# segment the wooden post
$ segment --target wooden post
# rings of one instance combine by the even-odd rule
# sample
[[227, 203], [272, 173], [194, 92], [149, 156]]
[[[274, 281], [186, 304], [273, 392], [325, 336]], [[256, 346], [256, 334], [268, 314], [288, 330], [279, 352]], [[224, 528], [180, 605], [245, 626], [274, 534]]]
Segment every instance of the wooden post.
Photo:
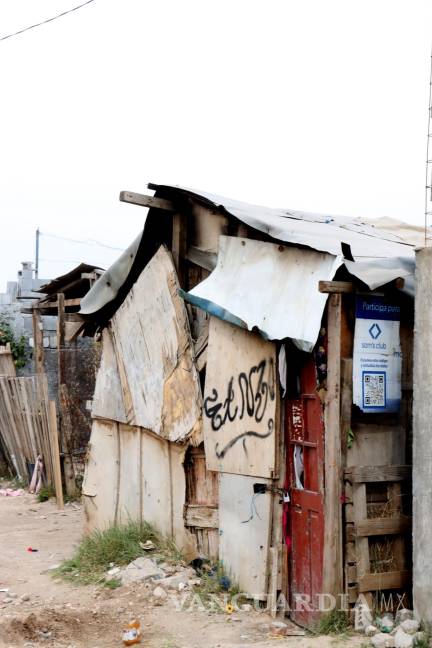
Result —
[[177, 212], [173, 214], [172, 229], [172, 254], [180, 285], [182, 288], [186, 288], [185, 283], [186, 276], [185, 275], [185, 262], [187, 251], [187, 225], [186, 214]]
[[267, 610], [272, 618], [276, 618], [277, 614], [277, 592], [278, 570], [278, 551], [277, 547], [269, 547], [269, 584], [268, 589]]
[[[58, 383], [57, 387], [58, 391], [58, 400], [60, 415], [60, 445], [63, 452], [66, 450], [67, 446], [64, 430], [63, 421], [62, 394], [62, 386], [65, 381], [65, 365], [64, 361], [65, 331], [65, 297], [63, 293], [58, 293], [57, 300], [57, 359], [58, 375], [57, 377]], [[72, 462], [72, 455], [69, 456]]]
[[32, 316], [33, 322], [33, 330], [34, 352], [34, 359], [35, 373], [38, 374], [44, 373], [44, 358], [43, 335], [43, 325], [41, 316], [40, 312], [37, 308], [33, 308], [33, 312]]
[[[370, 573], [369, 542], [369, 538], [360, 536], [356, 533], [355, 541], [356, 551], [357, 581], [359, 582]], [[361, 520], [365, 520], [367, 517], [366, 483], [355, 483], [353, 487], [354, 520], [357, 525]], [[370, 609], [372, 609], [372, 593], [369, 591], [362, 591], [363, 594]]]
[[51, 453], [53, 468], [53, 475], [58, 508], [63, 509], [64, 505], [62, 485], [59, 445], [57, 421], [56, 406], [54, 401], [49, 401], [49, 423], [50, 437]]
[[352, 358], [342, 358], [341, 365], [341, 448], [342, 462], [345, 467], [346, 463], [346, 458], [348, 447], [348, 436], [351, 425], [351, 416], [353, 397], [353, 382], [352, 378], [353, 372], [353, 362]]
[[58, 308], [57, 331], [58, 366], [58, 383], [59, 395], [61, 386], [64, 382], [64, 353], [63, 353], [65, 341], [65, 298], [63, 293], [58, 293]]
[[343, 568], [341, 499], [342, 487], [340, 408], [341, 370], [341, 356], [340, 352], [341, 338], [341, 317], [342, 301], [341, 294], [330, 294], [328, 305], [328, 365], [327, 392], [325, 404], [325, 462], [324, 533], [323, 580], [323, 592], [338, 596], [343, 594]]

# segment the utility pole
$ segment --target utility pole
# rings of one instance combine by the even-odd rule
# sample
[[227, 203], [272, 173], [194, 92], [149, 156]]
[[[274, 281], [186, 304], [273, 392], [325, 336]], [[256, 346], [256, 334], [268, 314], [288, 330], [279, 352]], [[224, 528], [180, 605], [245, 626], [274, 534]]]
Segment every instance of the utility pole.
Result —
[[39, 267], [39, 247], [40, 231], [39, 226], [36, 231], [36, 237], [35, 258], [35, 279], [39, 278], [38, 277]]

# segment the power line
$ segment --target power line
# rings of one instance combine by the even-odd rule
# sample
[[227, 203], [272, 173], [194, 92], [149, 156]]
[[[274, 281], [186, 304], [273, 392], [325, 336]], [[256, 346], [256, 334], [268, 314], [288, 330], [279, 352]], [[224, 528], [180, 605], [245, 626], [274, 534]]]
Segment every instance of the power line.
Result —
[[42, 257], [38, 260], [42, 261], [47, 264], [50, 263], [56, 263], [66, 265], [73, 263], [79, 264], [83, 262], [83, 260], [81, 259], [51, 259], [46, 257]]
[[79, 9], [84, 6], [94, 2], [94, 0], [86, 0], [86, 2], [72, 8], [43, 21], [31, 25], [15, 32], [2, 37], [0, 37], [0, 41], [2, 41], [18, 35], [37, 27], [44, 25]]
[[79, 244], [83, 244], [92, 246], [96, 245], [101, 247], [115, 251], [123, 252], [125, 248], [120, 248], [108, 245], [94, 239], [87, 239], [83, 240], [70, 238], [54, 234], [48, 232], [44, 232], [40, 231], [40, 235], [56, 239], [62, 240]]

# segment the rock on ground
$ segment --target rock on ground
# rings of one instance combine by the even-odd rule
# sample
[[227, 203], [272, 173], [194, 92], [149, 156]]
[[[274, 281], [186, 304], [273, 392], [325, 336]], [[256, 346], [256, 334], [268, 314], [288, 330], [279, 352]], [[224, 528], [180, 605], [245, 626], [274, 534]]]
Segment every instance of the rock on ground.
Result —
[[399, 625], [404, 621], [408, 619], [413, 619], [413, 611], [405, 608], [402, 608], [396, 612], [396, 616], [395, 619], [396, 625]]
[[394, 636], [394, 644], [395, 648], [411, 648], [414, 644], [414, 636], [405, 633], [403, 629], [400, 626]]
[[182, 585], [187, 585], [189, 580], [196, 576], [195, 572], [192, 568], [188, 568], [180, 573], [175, 574], [158, 580], [158, 585], [170, 589], [178, 589]]
[[400, 628], [406, 633], [410, 635], [414, 635], [415, 633], [419, 631], [420, 625], [418, 621], [413, 619], [407, 619], [400, 624]]
[[367, 637], [371, 637], [379, 633], [379, 631], [377, 627], [373, 625], [370, 625], [365, 628], [365, 634]]
[[154, 597], [160, 599], [166, 599], [168, 595], [164, 589], [161, 587], [159, 586], [154, 589], [153, 594]]
[[394, 637], [388, 634], [384, 633], [379, 633], [372, 637], [371, 641], [374, 648], [395, 648], [395, 642]]
[[151, 558], [140, 557], [128, 564], [127, 567], [122, 570], [120, 578], [123, 585], [131, 584], [131, 583], [149, 580], [153, 578], [159, 579], [164, 577], [164, 573]]

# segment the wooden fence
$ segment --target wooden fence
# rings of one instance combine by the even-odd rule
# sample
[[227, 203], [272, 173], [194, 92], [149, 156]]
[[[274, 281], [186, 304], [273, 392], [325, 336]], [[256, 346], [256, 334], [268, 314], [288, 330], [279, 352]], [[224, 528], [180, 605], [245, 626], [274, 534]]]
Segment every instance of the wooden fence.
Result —
[[26, 377], [0, 376], [0, 433], [11, 464], [14, 468], [18, 477], [26, 482], [29, 482], [29, 466], [35, 463], [38, 456], [42, 456], [44, 464], [47, 482], [55, 488], [58, 502], [62, 502], [62, 493], [58, 434], [55, 402], [49, 401], [47, 379], [45, 373], [36, 376]]

